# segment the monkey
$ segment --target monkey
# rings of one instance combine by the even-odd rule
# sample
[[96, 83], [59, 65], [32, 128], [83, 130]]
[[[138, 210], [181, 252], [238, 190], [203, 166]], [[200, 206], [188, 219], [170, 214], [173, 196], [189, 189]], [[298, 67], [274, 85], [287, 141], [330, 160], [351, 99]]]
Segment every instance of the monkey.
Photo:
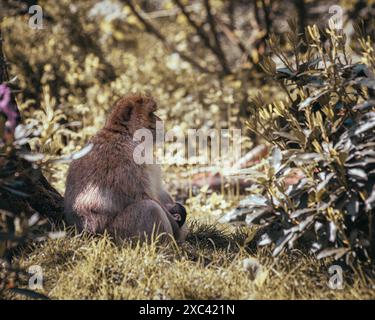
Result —
[[169, 211], [172, 215], [176, 221], [179, 227], [182, 228], [184, 225], [186, 221], [187, 213], [185, 208], [181, 203], [177, 202], [174, 202], [176, 203], [172, 206], [167, 207]]
[[136, 238], [149, 241], [152, 235], [159, 235], [164, 239], [173, 237], [177, 242], [184, 242], [188, 231], [185, 223], [186, 217], [186, 209], [180, 204], [176, 204], [163, 186], [160, 166], [155, 164], [137, 164], [134, 159], [133, 154], [138, 142], [133, 140], [134, 133], [139, 129], [146, 128], [150, 130], [155, 138], [156, 134], [156, 121], [162, 121], [155, 113], [157, 107], [156, 103], [152, 97], [138, 94], [133, 94], [121, 98], [113, 105], [104, 125], [89, 141], [92, 146], [91, 150], [80, 158], [73, 160], [70, 164], [67, 175], [64, 202], [64, 212], [67, 223], [76, 226], [78, 230], [98, 234], [107, 232], [117, 241]]

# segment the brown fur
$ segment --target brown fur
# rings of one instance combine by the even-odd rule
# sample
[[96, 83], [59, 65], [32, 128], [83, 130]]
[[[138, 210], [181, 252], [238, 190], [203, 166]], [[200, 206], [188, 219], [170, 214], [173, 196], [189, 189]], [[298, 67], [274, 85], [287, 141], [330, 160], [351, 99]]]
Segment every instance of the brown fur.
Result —
[[168, 212], [168, 208], [174, 203], [169, 194], [163, 189], [159, 166], [139, 165], [133, 161], [133, 151], [137, 144], [133, 139], [133, 134], [137, 129], [148, 128], [155, 132], [155, 123], [158, 119], [153, 113], [156, 109], [156, 104], [152, 98], [139, 95], [132, 95], [120, 99], [114, 106], [108, 117], [106, 124], [90, 141], [93, 145], [92, 150], [86, 155], [72, 162], [69, 169], [66, 185], [65, 200], [65, 215], [68, 222], [75, 225], [81, 230], [86, 230], [92, 233], [101, 233], [107, 231], [118, 240], [129, 238], [146, 236], [148, 240], [152, 234], [169, 234], [179, 241], [184, 240], [187, 231], [186, 226], [180, 228], [172, 215]]

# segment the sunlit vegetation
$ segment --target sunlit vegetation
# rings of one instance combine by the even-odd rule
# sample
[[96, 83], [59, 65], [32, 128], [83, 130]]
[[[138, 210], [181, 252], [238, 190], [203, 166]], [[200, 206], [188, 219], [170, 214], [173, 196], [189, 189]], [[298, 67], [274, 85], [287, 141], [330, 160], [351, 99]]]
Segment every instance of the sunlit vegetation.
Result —
[[[5, 298], [106, 299], [374, 299], [375, 121], [375, 2], [371, 0], [313, 1], [243, 1], [193, 0], [137, 1], [133, 0], [37, 1], [43, 10], [43, 29], [30, 28], [27, 1], [6, 0], [1, 13], [0, 81], [0, 296]], [[172, 244], [166, 247], [159, 243], [115, 245], [108, 235], [98, 236], [79, 235], [65, 226], [62, 216], [62, 200], [69, 161], [80, 154], [90, 137], [102, 127], [108, 110], [121, 95], [140, 92], [152, 94], [159, 106], [158, 115], [164, 120], [166, 129], [184, 133], [189, 129], [242, 129], [241, 145], [246, 161], [230, 164], [230, 169], [217, 165], [163, 164], [164, 180], [171, 193], [187, 206], [190, 232], [186, 243], [179, 247]], [[44, 277], [44, 288], [33, 291], [27, 289], [27, 267], [41, 265]], [[340, 290], [329, 286], [331, 265], [338, 265], [343, 269], [344, 283]]]

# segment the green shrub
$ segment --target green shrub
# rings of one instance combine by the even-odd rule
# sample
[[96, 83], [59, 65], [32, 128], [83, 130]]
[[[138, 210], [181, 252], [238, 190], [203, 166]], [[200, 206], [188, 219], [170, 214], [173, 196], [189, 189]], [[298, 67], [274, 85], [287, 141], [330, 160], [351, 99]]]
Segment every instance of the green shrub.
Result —
[[[286, 33], [287, 49], [281, 49], [280, 41], [275, 37], [269, 39], [270, 56], [266, 57], [263, 66], [264, 70], [275, 79], [286, 94], [286, 99], [269, 104], [264, 103], [260, 95], [252, 100], [252, 117], [248, 124], [250, 129], [274, 146], [271, 157], [256, 166], [241, 172], [254, 181], [250, 196], [241, 202], [240, 207], [228, 214], [227, 220], [244, 220], [249, 224], [262, 224], [263, 233], [258, 240], [258, 245], [275, 244], [273, 254], [277, 255], [287, 247], [291, 248], [298, 243], [306, 245], [321, 258], [333, 255], [337, 259], [345, 256], [347, 262], [357, 258], [369, 261], [374, 254], [375, 170], [375, 108], [374, 47], [369, 36], [364, 36], [358, 29], [363, 61], [352, 62], [346, 46], [346, 37], [342, 32], [331, 27], [321, 32], [315, 25], [307, 28], [304, 37], [293, 32]], [[283, 66], [277, 67], [273, 60], [279, 60]], [[291, 22], [291, 30], [296, 30]]]

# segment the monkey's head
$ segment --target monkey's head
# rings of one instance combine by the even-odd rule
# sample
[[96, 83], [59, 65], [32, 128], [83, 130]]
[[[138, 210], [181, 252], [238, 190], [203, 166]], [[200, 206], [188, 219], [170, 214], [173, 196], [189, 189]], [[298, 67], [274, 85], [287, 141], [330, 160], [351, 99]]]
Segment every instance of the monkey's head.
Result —
[[151, 130], [155, 137], [156, 122], [162, 120], [154, 114], [158, 107], [152, 97], [137, 94], [133, 94], [119, 99], [114, 105], [106, 121], [105, 127], [109, 129], [114, 129], [122, 132], [126, 132], [132, 135], [139, 129], [145, 128]]
[[173, 217], [176, 221], [180, 228], [183, 226], [186, 220], [187, 214], [186, 210], [184, 206], [178, 202], [176, 202], [170, 209], [169, 207], [169, 212], [171, 213]]

